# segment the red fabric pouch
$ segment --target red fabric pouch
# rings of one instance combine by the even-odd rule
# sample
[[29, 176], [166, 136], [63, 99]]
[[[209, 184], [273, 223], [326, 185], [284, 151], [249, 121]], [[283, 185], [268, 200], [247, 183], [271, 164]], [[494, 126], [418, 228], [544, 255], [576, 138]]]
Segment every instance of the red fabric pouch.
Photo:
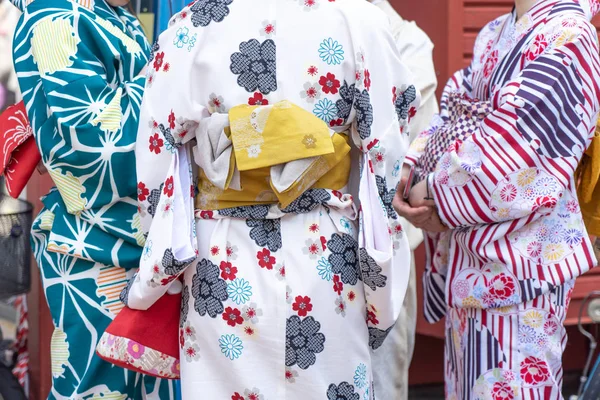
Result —
[[123, 368], [164, 379], [179, 379], [180, 370], [179, 355], [179, 329], [181, 298], [181, 293], [177, 294], [165, 294], [152, 306], [147, 310], [133, 310], [125, 306], [108, 327], [102, 336], [96, 349], [96, 353], [104, 360]]

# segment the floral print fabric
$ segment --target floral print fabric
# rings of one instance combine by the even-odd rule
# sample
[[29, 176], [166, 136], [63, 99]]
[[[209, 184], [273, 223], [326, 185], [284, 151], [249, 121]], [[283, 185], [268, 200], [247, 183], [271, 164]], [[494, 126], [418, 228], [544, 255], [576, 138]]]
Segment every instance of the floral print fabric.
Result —
[[[136, 150], [138, 185], [144, 189], [138, 197], [143, 229], [148, 235], [139, 273], [124, 298], [131, 308], [146, 309], [168, 289], [169, 283], [179, 275], [185, 276], [180, 340], [183, 397], [193, 399], [201, 386], [207, 398], [238, 399], [294, 399], [313, 398], [372, 400], [370, 355], [380, 347], [398, 316], [409, 279], [410, 250], [391, 203], [399, 177], [397, 165], [402, 163], [408, 140], [408, 120], [418, 106], [420, 96], [407, 78], [409, 74], [398, 58], [386, 17], [364, 0], [303, 2], [270, 0], [234, 1], [197, 1], [174, 17], [170, 29], [161, 35], [154, 52], [161, 62], [149, 71]], [[267, 106], [287, 103], [299, 106], [335, 133], [350, 135], [348, 142], [357, 149], [357, 157], [342, 160], [361, 173], [359, 193], [351, 193], [344, 182], [338, 187], [303, 188], [299, 197], [281, 208], [263, 192], [240, 208], [207, 207], [203, 201], [204, 190], [192, 178], [201, 162], [191, 162], [188, 127], [217, 121], [215, 113], [224, 114], [243, 104]], [[257, 113], [252, 132], [240, 140], [248, 142], [260, 137], [263, 114]], [[196, 25], [193, 13], [216, 8], [225, 11]], [[192, 51], [177, 46], [181, 33], [198, 38]], [[170, 251], [184, 266], [182, 270], [168, 269], [163, 255]], [[169, 138], [160, 126], [179, 132], [181, 147], [168, 146]], [[393, 94], [406, 93], [404, 106], [413, 112], [400, 113]], [[322, 137], [307, 136], [301, 145], [311, 149]], [[323, 29], [306, 31], [305, 26], [319, 26]], [[260, 158], [259, 147], [248, 154]], [[347, 362], [339, 362], [342, 353]]]
[[[562, 363], [562, 356], [567, 340], [567, 334], [563, 324], [566, 316], [574, 282], [573, 280], [527, 303], [488, 309], [467, 308], [449, 309], [446, 321], [446, 347], [445, 351], [446, 391], [446, 399], [452, 400], [465, 399], [483, 400], [550, 399], [562, 399], [561, 389], [563, 372]], [[496, 285], [509, 294], [515, 287]], [[498, 281], [505, 280], [499, 276]]]
[[[407, 158], [412, 163], [421, 156], [433, 129], [447, 117], [449, 97], [458, 92], [483, 101], [490, 101], [493, 109], [482, 121], [480, 127], [472, 136], [450, 145], [428, 180], [442, 219], [452, 230], [443, 234], [427, 236], [428, 264], [425, 279], [425, 314], [430, 321], [440, 320], [447, 311], [447, 323], [455, 329], [467, 316], [471, 324], [479, 324], [478, 329], [461, 330], [461, 346], [452, 332], [447, 332], [446, 344], [447, 390], [460, 399], [494, 398], [560, 399], [560, 356], [564, 347], [553, 347], [547, 354], [531, 350], [536, 345], [546, 346], [548, 339], [541, 328], [549, 318], [547, 301], [555, 295], [557, 307], [566, 307], [569, 301], [565, 297], [571, 281], [597, 264], [583, 221], [575, 190], [574, 172], [594, 133], [599, 107], [597, 95], [599, 76], [597, 34], [588, 20], [599, 11], [598, 1], [541, 0], [517, 20], [514, 12], [491, 22], [481, 31], [475, 44], [473, 61], [469, 67], [456, 73], [447, 83], [442, 100], [440, 118], [414, 141]], [[488, 368], [511, 369], [518, 380], [498, 380], [498, 373], [486, 372]], [[560, 309], [550, 324], [564, 334]], [[473, 343], [487, 343], [487, 348], [473, 356], [477, 349]], [[512, 389], [522, 383], [533, 389], [519, 392]], [[492, 332], [504, 323], [510, 333]], [[527, 346], [515, 345], [516, 335]], [[551, 339], [560, 343], [565, 339], [559, 335]], [[519, 309], [519, 319], [508, 312]], [[475, 387], [476, 379], [483, 382]]]

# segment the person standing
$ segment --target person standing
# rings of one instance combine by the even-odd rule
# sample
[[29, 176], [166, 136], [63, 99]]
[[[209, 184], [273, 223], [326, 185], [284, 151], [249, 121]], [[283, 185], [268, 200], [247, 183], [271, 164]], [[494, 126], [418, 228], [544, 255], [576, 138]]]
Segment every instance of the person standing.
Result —
[[174, 384], [115, 367], [96, 356], [94, 348], [106, 328], [123, 306], [118, 296], [139, 264], [144, 242], [136, 201], [137, 189], [134, 148], [150, 47], [137, 19], [124, 8], [126, 0], [43, 0], [29, 1], [11, 0], [23, 13], [17, 25], [13, 42], [14, 64], [35, 139], [45, 167], [56, 186], [42, 199], [43, 208], [33, 224], [31, 240], [46, 298], [55, 328], [50, 342], [52, 385], [48, 399], [79, 399], [88, 398], [135, 399], [149, 398], [165, 400], [174, 398]]
[[[564, 323], [576, 278], [597, 264], [577, 196], [575, 171], [594, 136], [599, 110], [600, 61], [596, 28], [590, 21], [600, 10], [599, 0], [515, 0], [513, 11], [489, 23], [481, 30], [475, 43], [471, 65], [455, 74], [446, 85], [442, 98], [440, 118], [413, 143], [406, 160], [421, 170], [424, 179], [412, 188], [407, 202], [397, 194], [393, 204], [400, 214], [429, 233], [441, 232], [433, 249], [434, 262], [430, 264], [430, 291], [425, 290], [425, 308], [432, 304], [430, 318], [446, 316], [445, 383], [446, 399], [562, 399], [563, 366], [562, 357], [568, 339]], [[399, 189], [400, 194], [407, 181], [403, 177]], [[439, 160], [431, 161], [437, 152]]]
[[[155, 47], [154, 59], [171, 67], [149, 70], [149, 87], [145, 93], [136, 149], [138, 179], [148, 195], [139, 207], [146, 212], [141, 225], [149, 234], [138, 275], [123, 294], [123, 300], [132, 309], [147, 309], [179, 279], [183, 279], [181, 321], [179, 340], [183, 399], [323, 399], [374, 400], [371, 353], [381, 347], [400, 313], [410, 270], [410, 247], [391, 205], [409, 139], [409, 120], [419, 106], [420, 96], [400, 58], [385, 15], [364, 0], [324, 1], [236, 0], [195, 2], [175, 16]], [[361, 169], [359, 190], [348, 187], [350, 169]], [[190, 176], [190, 167], [198, 174], [195, 183]]]
[[[408, 398], [408, 372], [414, 349], [417, 312], [417, 281], [415, 267], [414, 250], [423, 242], [423, 236], [421, 230], [416, 228], [403, 218], [400, 218], [401, 224], [408, 238], [411, 250], [413, 254], [408, 288], [399, 319], [386, 341], [374, 354], [373, 358], [374, 368], [374, 385], [377, 396], [383, 399], [392, 399], [399, 400]], [[410, 141], [412, 142], [417, 135], [427, 128], [434, 114], [438, 113], [438, 106], [436, 98], [437, 79], [433, 61], [433, 44], [425, 32], [417, 26], [415, 22], [404, 20], [387, 0], [368, 0], [383, 11], [388, 17], [393, 36], [399, 50], [400, 57], [412, 74], [416, 88], [421, 92], [421, 104], [417, 114], [410, 122]]]

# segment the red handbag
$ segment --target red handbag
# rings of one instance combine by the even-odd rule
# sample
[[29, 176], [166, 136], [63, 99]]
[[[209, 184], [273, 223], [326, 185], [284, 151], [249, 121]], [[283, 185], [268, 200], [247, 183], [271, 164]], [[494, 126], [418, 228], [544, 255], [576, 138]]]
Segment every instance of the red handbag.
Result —
[[179, 332], [180, 310], [182, 295], [178, 294], [165, 294], [153, 305], [147, 310], [134, 310], [127, 307], [123, 308], [104, 332], [96, 348], [97, 355], [106, 361], [123, 368], [164, 379], [179, 379], [180, 373], [179, 350]]
[[5, 175], [6, 185], [9, 195], [14, 198], [18, 198], [23, 189], [31, 177], [41, 159], [26, 112], [25, 106], [23, 100], [16, 105], [8, 107], [0, 116], [0, 175]]

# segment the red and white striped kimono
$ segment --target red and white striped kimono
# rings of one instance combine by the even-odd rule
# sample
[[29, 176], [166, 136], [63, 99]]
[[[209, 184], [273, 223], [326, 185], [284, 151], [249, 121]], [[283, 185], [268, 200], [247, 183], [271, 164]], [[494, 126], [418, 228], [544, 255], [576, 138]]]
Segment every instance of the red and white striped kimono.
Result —
[[[575, 190], [574, 172], [594, 133], [599, 106], [599, 56], [596, 30], [589, 21], [599, 10], [598, 0], [539, 0], [527, 13], [517, 20], [515, 11], [490, 22], [480, 33], [476, 42], [472, 64], [456, 74], [448, 83], [443, 96], [441, 118], [447, 117], [447, 99], [450, 92], [459, 90], [472, 98], [491, 101], [493, 109], [472, 136], [451, 146], [444, 154], [428, 181], [442, 221], [453, 230], [440, 236], [428, 235], [429, 253], [425, 285], [425, 308], [428, 319], [435, 320], [446, 314], [446, 399], [561, 399], [562, 373], [561, 359], [566, 342], [566, 333], [563, 324], [575, 278], [589, 270], [596, 262], [583, 222]], [[414, 163], [419, 157], [432, 130], [423, 133], [414, 143], [407, 160]]]

